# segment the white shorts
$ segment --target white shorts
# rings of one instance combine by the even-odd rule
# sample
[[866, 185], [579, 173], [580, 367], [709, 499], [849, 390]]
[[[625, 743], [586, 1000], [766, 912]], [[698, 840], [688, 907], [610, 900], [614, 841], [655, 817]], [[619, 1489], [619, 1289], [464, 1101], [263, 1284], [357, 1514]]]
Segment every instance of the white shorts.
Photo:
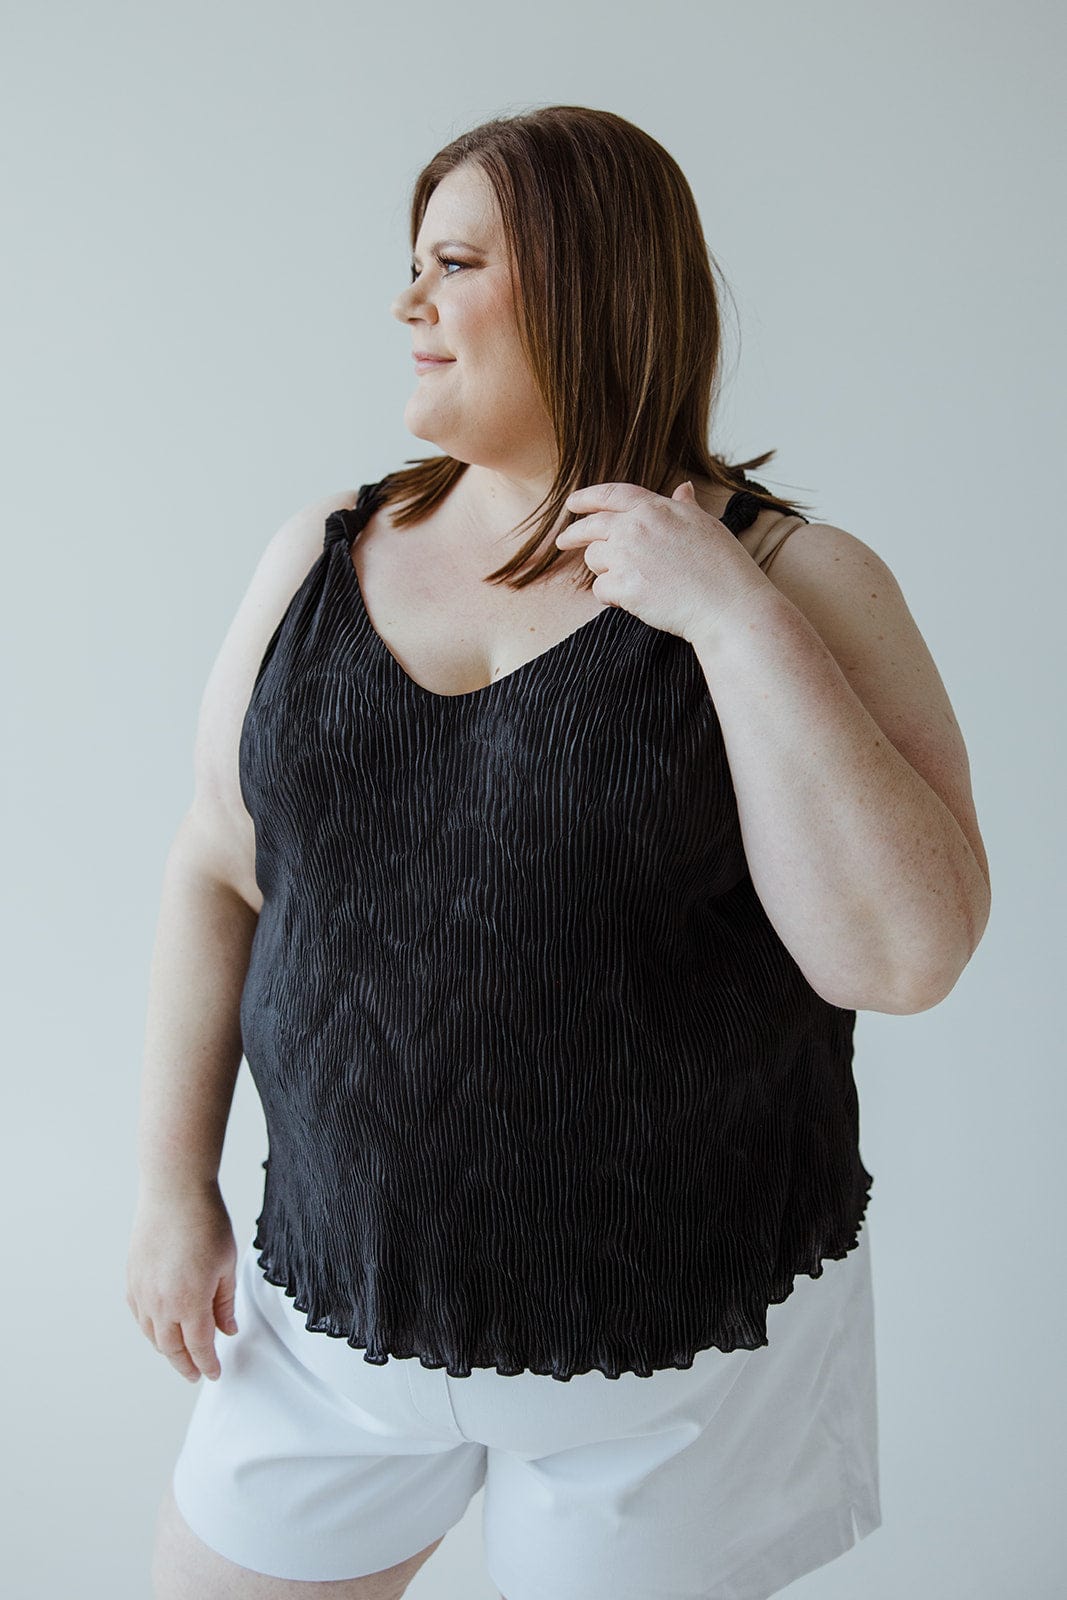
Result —
[[490, 1367], [456, 1379], [411, 1357], [373, 1365], [344, 1340], [310, 1330], [284, 1290], [265, 1280], [250, 1242], [241, 1256], [236, 1291], [237, 1335], [215, 1334], [221, 1377], [201, 1383], [172, 1478], [177, 1505], [194, 1532], [216, 1552], [255, 1572], [293, 1580], [338, 1580], [380, 1572], [424, 1549], [456, 1524], [484, 1485], [483, 1532], [488, 1573], [507, 1600], [761, 1600], [838, 1556], [880, 1525], [874, 1324], [867, 1221], [844, 1260], [825, 1262], [821, 1278], [798, 1275], [788, 1300], [768, 1308], [768, 1347], [724, 1353], [713, 1347], [698, 1353], [692, 1367], [609, 1379], [596, 1370], [563, 1381], [530, 1372], [505, 1377]]

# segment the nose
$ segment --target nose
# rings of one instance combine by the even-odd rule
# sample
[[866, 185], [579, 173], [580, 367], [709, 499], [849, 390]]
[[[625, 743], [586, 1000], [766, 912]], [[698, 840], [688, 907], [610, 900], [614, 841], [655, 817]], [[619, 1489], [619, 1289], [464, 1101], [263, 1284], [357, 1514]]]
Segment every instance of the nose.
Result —
[[436, 321], [436, 313], [433, 309], [430, 301], [424, 299], [420, 304], [416, 297], [416, 286], [413, 284], [400, 292], [391, 303], [390, 310], [394, 318], [403, 323], [420, 320], [425, 320], [431, 323]]

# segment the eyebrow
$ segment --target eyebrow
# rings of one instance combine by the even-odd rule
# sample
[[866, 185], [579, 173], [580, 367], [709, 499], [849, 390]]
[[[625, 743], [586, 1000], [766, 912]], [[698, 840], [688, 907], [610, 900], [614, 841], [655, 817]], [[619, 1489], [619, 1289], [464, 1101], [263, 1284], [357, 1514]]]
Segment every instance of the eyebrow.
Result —
[[[430, 248], [430, 253], [435, 254], [443, 250], [451, 248], [457, 248], [469, 250], [477, 254], [484, 253], [476, 247], [460, 240], [439, 241]], [[418, 260], [417, 252], [413, 252], [412, 259]]]

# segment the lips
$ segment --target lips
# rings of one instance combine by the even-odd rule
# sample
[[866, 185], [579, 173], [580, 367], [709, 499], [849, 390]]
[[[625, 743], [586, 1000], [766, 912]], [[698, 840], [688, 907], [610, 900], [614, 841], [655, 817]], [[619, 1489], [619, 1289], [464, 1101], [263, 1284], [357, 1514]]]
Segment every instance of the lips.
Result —
[[436, 364], [445, 364], [454, 359], [432, 355], [433, 354], [417, 351], [413, 353], [413, 359], [417, 362], [432, 362]]

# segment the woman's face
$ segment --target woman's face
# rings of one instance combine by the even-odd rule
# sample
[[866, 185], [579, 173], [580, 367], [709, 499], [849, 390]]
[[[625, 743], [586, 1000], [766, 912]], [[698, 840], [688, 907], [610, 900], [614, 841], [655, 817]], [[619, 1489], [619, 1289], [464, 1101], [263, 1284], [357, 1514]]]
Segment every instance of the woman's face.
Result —
[[410, 329], [410, 349], [451, 358], [446, 364], [418, 371], [403, 415], [411, 434], [432, 442], [452, 458], [524, 478], [552, 471], [556, 453], [553, 430], [519, 341], [517, 311], [511, 287], [507, 251], [494, 193], [479, 168], [469, 164], [448, 174], [433, 192], [425, 212], [411, 270], [413, 281], [393, 302], [392, 313]]

